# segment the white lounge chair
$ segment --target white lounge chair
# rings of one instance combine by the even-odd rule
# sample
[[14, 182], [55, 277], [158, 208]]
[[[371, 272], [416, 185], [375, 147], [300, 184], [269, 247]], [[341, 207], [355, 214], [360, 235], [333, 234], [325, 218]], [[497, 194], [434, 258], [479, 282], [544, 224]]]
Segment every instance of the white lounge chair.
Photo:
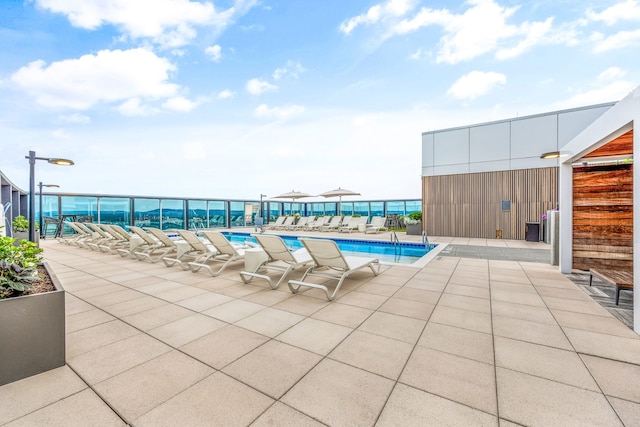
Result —
[[57, 239], [59, 242], [80, 247], [85, 247], [83, 241], [88, 241], [94, 238], [93, 233], [85, 227], [84, 228], [79, 226], [77, 222], [65, 221], [65, 225], [69, 226], [75, 233], [70, 235], [66, 237], [58, 237]]
[[[240, 277], [244, 283], [248, 283], [255, 277], [263, 279], [267, 281], [272, 289], [278, 289], [282, 282], [291, 271], [298, 267], [311, 263], [312, 259], [306, 249], [299, 249], [295, 251], [291, 251], [286, 245], [281, 237], [275, 235], [262, 234], [258, 235], [253, 235], [265, 252], [267, 256], [267, 260], [260, 264], [252, 271], [240, 271]], [[275, 285], [269, 275], [257, 273], [261, 269], [281, 271], [282, 273]]]
[[227, 240], [227, 239], [221, 232], [212, 230], [202, 230], [201, 232], [216, 250], [217, 254], [209, 259], [208, 261], [221, 262], [222, 266], [218, 269], [214, 271], [208, 263], [198, 262], [188, 262], [192, 272], [196, 272], [202, 268], [206, 269], [213, 277], [217, 276], [223, 272], [229, 263], [235, 261], [244, 259], [245, 254], [244, 250], [247, 246], [241, 245], [237, 245]]
[[294, 223], [295, 217], [293, 216], [287, 216], [283, 222], [281, 224], [276, 227], [273, 228], [275, 229], [286, 229]]
[[213, 246], [205, 244], [194, 232], [187, 230], [175, 230], [191, 248], [175, 258], [167, 257], [163, 257], [163, 263], [168, 267], [178, 264], [184, 270], [188, 270], [191, 268], [190, 263], [192, 262], [202, 264], [206, 264], [206, 262], [217, 254], [217, 250]]
[[304, 228], [308, 223], [308, 222], [312, 220], [311, 217], [299, 217], [297, 222], [294, 224], [292, 224], [285, 229], [290, 230], [300, 230]]
[[156, 238], [157, 241], [161, 243], [161, 246], [157, 247], [150, 251], [135, 251], [134, 253], [138, 260], [146, 260], [152, 263], [160, 262], [166, 256], [177, 252], [177, 246], [174, 241], [169, 238], [163, 231], [157, 228], [149, 227], [144, 230]]
[[340, 232], [345, 232], [358, 231], [360, 225], [365, 225], [368, 220], [368, 216], [361, 216], [359, 217], [352, 217], [350, 221], [347, 223], [340, 226], [338, 230]]
[[269, 224], [265, 227], [268, 229], [276, 229], [282, 225], [286, 218], [286, 216], [279, 216], [274, 223], [270, 224]]
[[135, 252], [144, 253], [150, 253], [154, 250], [163, 247], [163, 244], [141, 228], [136, 226], [128, 226], [132, 233], [132, 235], [129, 241], [129, 248], [119, 248], [118, 253], [124, 257], [128, 256], [137, 257]]
[[[309, 254], [313, 259], [315, 265], [306, 270], [301, 280], [292, 280], [288, 281], [288, 285], [292, 293], [297, 293], [302, 286], [320, 289], [324, 291], [328, 300], [332, 301], [340, 289], [343, 282], [348, 276], [354, 272], [364, 268], [369, 267], [374, 275], [378, 275], [380, 268], [379, 260], [376, 258], [353, 256], [344, 256], [335, 242], [327, 239], [310, 239], [302, 238], [299, 240], [303, 243]], [[314, 276], [339, 281], [331, 295], [328, 287], [322, 284], [307, 282], [304, 280], [310, 276]]]
[[313, 231], [320, 230], [324, 225], [328, 224], [331, 218], [328, 216], [320, 216], [311, 222], [308, 222], [304, 228], [304, 230]]
[[342, 217], [339, 215], [334, 215], [328, 223], [322, 226], [319, 230], [320, 231], [333, 231], [338, 229], [342, 221]]
[[365, 234], [371, 233], [375, 233], [376, 234], [383, 230], [386, 231], [387, 229], [385, 226], [387, 219], [386, 217], [377, 216], [373, 216], [375, 217], [372, 217], [371, 223], [366, 225], [365, 232]]

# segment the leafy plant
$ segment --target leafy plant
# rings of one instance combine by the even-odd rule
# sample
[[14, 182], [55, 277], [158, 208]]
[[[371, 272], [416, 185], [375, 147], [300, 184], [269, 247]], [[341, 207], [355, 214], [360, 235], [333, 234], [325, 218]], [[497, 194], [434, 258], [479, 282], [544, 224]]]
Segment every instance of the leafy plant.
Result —
[[19, 232], [26, 231], [29, 227], [29, 222], [26, 217], [22, 216], [23, 215], [18, 215], [13, 219], [12, 224], [12, 229]]
[[422, 220], [422, 212], [413, 212], [408, 215], [404, 217], [403, 218], [403, 222], [407, 225], [419, 224]]
[[25, 292], [33, 288], [32, 283], [41, 280], [37, 270], [37, 265], [42, 259], [41, 255], [42, 249], [34, 243], [24, 239], [20, 241], [19, 245], [14, 245], [15, 238], [1, 236], [0, 239], [0, 299], [21, 295]]

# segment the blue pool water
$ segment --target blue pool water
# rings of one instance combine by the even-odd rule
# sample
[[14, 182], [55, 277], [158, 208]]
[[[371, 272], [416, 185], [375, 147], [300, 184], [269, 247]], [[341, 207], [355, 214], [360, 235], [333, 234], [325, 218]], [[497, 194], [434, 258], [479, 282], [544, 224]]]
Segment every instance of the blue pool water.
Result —
[[[342, 252], [346, 255], [367, 256], [377, 257], [381, 262], [405, 264], [412, 264], [420, 259], [436, 246], [436, 244], [402, 243], [395, 245], [391, 242], [383, 241], [368, 241], [351, 239], [333, 238]], [[252, 237], [250, 233], [232, 232], [222, 232], [231, 242], [243, 243], [248, 241], [257, 245], [257, 241]], [[298, 240], [298, 236], [281, 235], [281, 237], [289, 248], [294, 249], [298, 249], [303, 247], [302, 243]]]

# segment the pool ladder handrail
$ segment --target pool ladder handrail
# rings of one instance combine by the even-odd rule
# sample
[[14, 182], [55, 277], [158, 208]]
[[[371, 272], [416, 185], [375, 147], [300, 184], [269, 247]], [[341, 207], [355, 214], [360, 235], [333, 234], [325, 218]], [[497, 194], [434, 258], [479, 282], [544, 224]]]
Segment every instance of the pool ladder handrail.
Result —
[[422, 240], [425, 247], [425, 248], [429, 248], [427, 247], [430, 246], [430, 245], [426, 231], [423, 231], [422, 234]]

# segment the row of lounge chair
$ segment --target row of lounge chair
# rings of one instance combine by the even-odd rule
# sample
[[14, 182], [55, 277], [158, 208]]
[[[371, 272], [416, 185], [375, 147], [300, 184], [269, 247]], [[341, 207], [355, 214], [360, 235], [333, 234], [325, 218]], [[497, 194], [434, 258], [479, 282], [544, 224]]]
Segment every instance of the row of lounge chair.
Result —
[[[243, 260], [247, 249], [255, 246], [232, 243], [220, 231], [210, 230], [199, 230], [204, 239], [200, 238], [195, 232], [187, 230], [174, 230], [180, 237], [179, 241], [172, 239], [161, 229], [130, 226], [131, 234], [118, 225], [88, 223], [66, 222], [77, 234], [57, 239], [61, 242], [106, 253], [115, 254], [153, 263], [161, 261], [168, 267], [179, 265], [182, 269], [194, 272], [205, 269], [213, 276], [219, 276], [231, 262]], [[288, 286], [292, 293], [297, 293], [304, 287], [322, 290], [329, 301], [333, 300], [347, 277], [356, 271], [369, 267], [375, 276], [380, 272], [379, 260], [375, 258], [352, 256], [345, 256], [334, 241], [326, 239], [300, 238], [304, 247], [295, 251], [289, 249], [280, 236], [267, 234], [255, 234], [254, 237], [266, 255], [266, 259], [250, 271], [240, 271], [240, 278], [246, 284], [256, 278], [266, 280], [272, 289], [278, 289], [288, 277], [289, 273], [297, 268], [306, 267], [305, 272], [300, 280], [288, 280]], [[308, 281], [313, 277], [338, 281], [332, 292], [326, 284]], [[220, 263], [219, 268], [213, 268], [213, 263]], [[276, 277], [270, 276], [271, 272], [279, 272]]]
[[299, 217], [296, 222], [296, 217], [292, 216], [280, 216], [274, 223], [267, 226], [266, 228], [272, 230], [282, 230], [295, 231], [299, 230], [310, 231], [334, 231], [343, 232], [364, 231], [364, 233], [378, 233], [381, 231], [386, 231], [386, 217], [378, 216], [373, 216], [368, 224], [368, 216], [355, 217], [357, 216], [343, 216], [337, 215], [332, 217], [328, 216], [322, 216], [316, 217], [312, 216], [304, 217]]

